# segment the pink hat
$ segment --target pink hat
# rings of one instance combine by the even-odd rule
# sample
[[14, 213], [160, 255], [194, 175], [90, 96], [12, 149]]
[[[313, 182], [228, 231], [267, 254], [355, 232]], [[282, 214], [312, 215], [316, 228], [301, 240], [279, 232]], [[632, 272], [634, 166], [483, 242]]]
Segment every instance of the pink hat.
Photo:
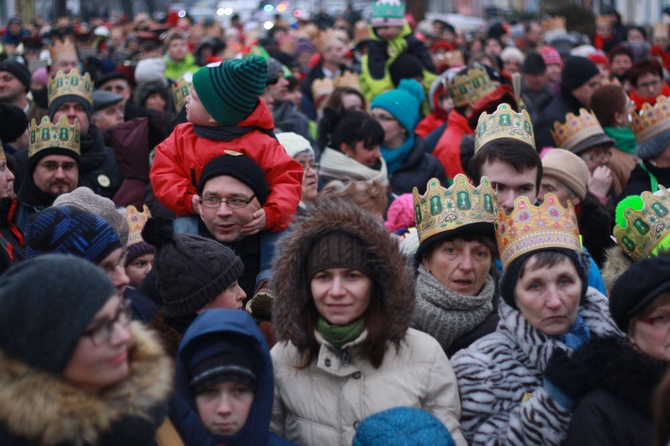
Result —
[[387, 218], [384, 225], [387, 230], [394, 233], [400, 229], [404, 229], [415, 226], [415, 215], [414, 211], [413, 194], [406, 193], [397, 197], [390, 205], [387, 212]]
[[596, 65], [601, 64], [605, 65], [609, 70], [610, 66], [610, 65], [609, 61], [605, 55], [600, 53], [593, 53], [588, 56], [588, 57], [591, 61], [595, 63]]
[[552, 47], [546, 46], [540, 51], [546, 65], [556, 64], [563, 68], [563, 62], [557, 50]]
[[31, 79], [45, 85], [48, 83], [48, 72], [46, 67], [40, 67], [34, 72]]

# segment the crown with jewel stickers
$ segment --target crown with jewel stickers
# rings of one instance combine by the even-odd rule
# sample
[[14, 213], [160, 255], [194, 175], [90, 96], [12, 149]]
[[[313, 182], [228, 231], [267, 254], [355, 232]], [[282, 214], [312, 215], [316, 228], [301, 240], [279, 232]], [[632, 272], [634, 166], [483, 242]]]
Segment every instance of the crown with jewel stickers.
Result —
[[77, 51], [74, 42], [70, 39], [67, 38], [63, 40], [55, 40], [49, 48], [50, 57], [52, 61], [58, 56], [65, 53], [72, 53], [77, 54]]
[[659, 244], [670, 232], [670, 192], [659, 183], [657, 195], [645, 190], [641, 195], [642, 208], [638, 210], [629, 207], [623, 209], [623, 217], [626, 222], [625, 228], [615, 224], [613, 233], [618, 245], [636, 262], [652, 255], [654, 250]]
[[176, 84], [172, 86], [172, 93], [175, 106], [175, 109], [179, 112], [183, 107], [186, 103], [186, 98], [190, 93], [191, 88], [192, 84], [186, 80], [181, 77]]
[[532, 205], [526, 196], [516, 197], [513, 211], [507, 216], [501, 206], [498, 210], [497, 216], [496, 237], [503, 270], [514, 260], [524, 254], [534, 251], [549, 248], [564, 248], [576, 251], [581, 251], [581, 246], [577, 221], [572, 204], [568, 202], [568, 208], [563, 207], [554, 194], [546, 194], [543, 203], [538, 206]]
[[74, 125], [70, 125], [67, 117], [62, 116], [57, 123], [52, 123], [46, 115], [38, 126], [35, 119], [31, 120], [29, 131], [29, 157], [33, 157], [43, 150], [57, 148], [74, 151], [78, 159], [80, 153], [80, 124], [76, 119]]
[[549, 131], [554, 139], [557, 147], [572, 151], [577, 144], [593, 136], [601, 135], [605, 135], [604, 131], [595, 115], [584, 108], [580, 108], [578, 116], [573, 113], [568, 113], [563, 124], [559, 121], [554, 121], [554, 129]]
[[[422, 197], [418, 192], [417, 188], [413, 188], [413, 199], [416, 225], [420, 243], [423, 243], [435, 235], [454, 231], [475, 224], [490, 224], [491, 235], [495, 221], [495, 210], [496, 204], [495, 193], [490, 184], [490, 180], [486, 177], [482, 177], [480, 185], [476, 188], [471, 184], [466, 176], [462, 174], [458, 174], [449, 188], [442, 187], [438, 179], [434, 178], [428, 182], [426, 192]], [[481, 232], [486, 232], [483, 228]]]
[[656, 103], [653, 107], [648, 103], [644, 103], [640, 111], [632, 111], [631, 127], [636, 138], [638, 144], [642, 143], [662, 132], [670, 128], [670, 100], [664, 96], [658, 96]]
[[359, 79], [359, 75], [356, 73], [350, 71], [346, 71], [342, 74], [334, 77], [333, 82], [334, 87], [348, 87], [353, 88], [359, 91], [361, 90]]
[[66, 74], [59, 70], [54, 78], [50, 78], [47, 87], [49, 105], [59, 97], [72, 95], [82, 97], [92, 105], [93, 103], [93, 86], [90, 75], [86, 73], [82, 76], [76, 68]]
[[126, 218], [129, 228], [129, 237], [127, 246], [129, 247], [143, 241], [141, 234], [142, 230], [150, 217], [151, 219], [151, 214], [147, 205], [143, 205], [143, 209], [141, 213], [133, 204], [126, 207]]
[[487, 143], [500, 138], [510, 138], [515, 139], [530, 145], [531, 147], [535, 148], [535, 143], [532, 123], [529, 115], [527, 111], [523, 110], [519, 113], [515, 112], [509, 104], [503, 103], [498, 106], [495, 112], [489, 115], [486, 111], [480, 115], [475, 132], [475, 144], [474, 151], [477, 152]]
[[492, 83], [485, 69], [478, 67], [467, 70], [465, 74], [456, 75], [447, 86], [447, 90], [453, 101], [455, 107], [459, 107], [465, 105], [473, 104], [482, 97], [494, 91], [495, 87]]

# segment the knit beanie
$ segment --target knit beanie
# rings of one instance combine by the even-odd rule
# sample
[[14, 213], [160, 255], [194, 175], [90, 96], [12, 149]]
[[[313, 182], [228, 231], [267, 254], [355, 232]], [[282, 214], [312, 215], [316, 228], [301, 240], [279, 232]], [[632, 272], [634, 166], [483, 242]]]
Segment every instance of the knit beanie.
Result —
[[554, 177], [563, 183], [582, 200], [586, 197], [587, 185], [589, 178], [589, 172], [588, 167], [582, 158], [567, 150], [561, 149], [551, 149], [542, 159], [543, 175]]
[[387, 211], [387, 217], [384, 223], [385, 228], [390, 232], [394, 233], [400, 229], [410, 228], [415, 226], [415, 217], [413, 199], [413, 195], [409, 193], [405, 193], [398, 196], [390, 205]]
[[398, 86], [402, 78], [403, 79], [414, 79], [423, 75], [423, 66], [420, 60], [414, 55], [403, 53], [397, 57], [389, 67], [389, 72], [393, 86]]
[[405, 9], [405, 4], [398, 0], [377, 0], [372, 7], [371, 24], [374, 27], [389, 26], [404, 26]]
[[313, 243], [306, 260], [305, 265], [308, 283], [319, 272], [331, 268], [344, 268], [353, 269], [361, 272], [370, 278], [373, 277], [371, 265], [360, 240], [344, 232], [334, 231], [320, 237]]
[[203, 169], [198, 185], [198, 194], [202, 195], [206, 182], [213, 177], [222, 176], [230, 176], [240, 181], [251, 188], [262, 207], [265, 203], [269, 193], [269, 187], [263, 169], [250, 158], [240, 153], [234, 152], [230, 152], [223, 155], [212, 159]]
[[526, 57], [523, 63], [522, 67], [521, 72], [527, 74], [541, 74], [546, 72], [547, 66], [543, 58], [539, 53], [535, 52], [530, 52]]
[[85, 258], [95, 264], [99, 264], [113, 251], [122, 247], [120, 240], [110, 225], [100, 217], [75, 207], [64, 205], [60, 206], [53, 206], [37, 214], [27, 227], [25, 233], [26, 257], [33, 257], [50, 252], [63, 253]]
[[589, 81], [590, 79], [599, 74], [599, 70], [595, 64], [590, 60], [584, 57], [576, 56], [570, 56], [566, 58], [564, 66], [561, 72], [561, 89], [568, 93], [580, 87]]
[[352, 446], [401, 446], [405, 445], [422, 446], [455, 446], [455, 443], [449, 431], [442, 422], [429, 412], [421, 409], [406, 407], [396, 407], [369, 416], [361, 422], [356, 431]]
[[316, 50], [315, 46], [308, 40], [304, 39], [300, 39], [297, 43], [296, 48], [295, 55], [298, 55], [305, 52], [311, 54], [315, 54]]
[[504, 63], [511, 60], [515, 60], [522, 64], [525, 60], [525, 56], [523, 52], [517, 48], [512, 46], [508, 46], [503, 49], [500, 55], [500, 57]]
[[265, 59], [259, 56], [252, 56], [245, 59], [231, 59], [217, 65], [203, 67], [193, 75], [193, 86], [206, 110], [218, 124], [226, 126], [233, 126], [247, 118], [257, 106], [259, 96], [263, 93], [266, 84], [268, 65]]
[[157, 57], [155, 58], [150, 58], [141, 60], [138, 62], [134, 72], [135, 83], [137, 84], [154, 81], [157, 81], [161, 83], [166, 87], [168, 84], [166, 76], [166, 67], [165, 60], [161, 57]]
[[[15, 141], [26, 131], [28, 124], [26, 116], [22, 109], [8, 103], [0, 103], [0, 121], [3, 125], [0, 125], [0, 141], [7, 143]], [[17, 147], [17, 149], [21, 149], [21, 147]]]
[[90, 188], [84, 187], [78, 187], [74, 191], [58, 196], [52, 206], [66, 205], [77, 208], [100, 217], [108, 223], [113, 229], [122, 243], [123, 247], [127, 247], [129, 236], [129, 228], [126, 219], [116, 209], [114, 202], [108, 198], [95, 194]]
[[670, 128], [668, 128], [638, 144], [636, 151], [636, 155], [643, 160], [653, 160], [662, 154], [669, 145], [670, 147]]
[[561, 57], [557, 50], [549, 46], [544, 46], [540, 52], [541, 55], [544, 61], [547, 66], [549, 65], [556, 64], [563, 68], [563, 62]]
[[242, 262], [233, 251], [215, 240], [193, 235], [174, 233], [172, 220], [161, 218], [150, 218], [142, 231], [143, 239], [156, 247], [153, 268], [157, 277], [159, 293], [168, 318], [172, 318], [194, 314], [214, 299], [240, 277], [244, 269]]
[[272, 85], [276, 84], [280, 76], [284, 76], [284, 69], [282, 63], [278, 60], [271, 57], [267, 59], [267, 66], [266, 85]]
[[413, 79], [404, 79], [400, 81], [398, 88], [383, 93], [375, 97], [372, 102], [370, 108], [382, 108], [392, 115], [409, 132], [413, 132], [420, 118], [420, 106], [425, 97], [421, 84], [417, 81]]
[[58, 254], [46, 254], [18, 263], [0, 276], [0, 347], [6, 354], [35, 368], [59, 377], [67, 365], [82, 335], [97, 313], [116, 292], [114, 286], [101, 269], [85, 260]]
[[605, 54], [599, 52], [595, 52], [587, 56], [587, 58], [596, 64], [600, 64], [604, 65], [609, 69], [610, 67], [610, 63], [608, 59]]
[[279, 142], [285, 149], [287, 153], [291, 158], [295, 158], [296, 156], [303, 155], [314, 156], [314, 151], [308, 140], [307, 140], [302, 136], [292, 132], [283, 132], [276, 135]]
[[31, 80], [31, 74], [26, 66], [16, 61], [9, 60], [5, 60], [0, 63], [0, 72], [8, 72], [18, 79], [21, 84], [25, 87], [26, 91], [30, 90]]

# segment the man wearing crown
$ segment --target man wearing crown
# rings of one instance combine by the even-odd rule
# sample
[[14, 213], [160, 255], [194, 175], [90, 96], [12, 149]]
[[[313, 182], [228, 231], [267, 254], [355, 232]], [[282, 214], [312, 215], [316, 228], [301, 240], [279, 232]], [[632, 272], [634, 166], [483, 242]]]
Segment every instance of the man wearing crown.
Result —
[[49, 73], [50, 77], [54, 77], [60, 70], [67, 75], [71, 70], [79, 67], [79, 61], [75, 45], [70, 39], [65, 39], [63, 40], [56, 40], [52, 46], [49, 49], [51, 59], [51, 63], [49, 66]]

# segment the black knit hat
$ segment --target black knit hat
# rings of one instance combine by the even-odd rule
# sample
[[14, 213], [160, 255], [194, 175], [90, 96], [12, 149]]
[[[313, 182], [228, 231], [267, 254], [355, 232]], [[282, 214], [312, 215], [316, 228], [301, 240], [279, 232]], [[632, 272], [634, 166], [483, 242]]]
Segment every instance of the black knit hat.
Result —
[[251, 354], [255, 350], [249, 339], [241, 336], [229, 335], [224, 337], [214, 335], [209, 337], [201, 338], [193, 348], [196, 349], [188, 359], [187, 365], [189, 380], [189, 385], [194, 395], [201, 393], [209, 387], [225, 381], [241, 382], [247, 384], [251, 389], [255, 389], [257, 380], [257, 367]]
[[18, 79], [21, 83], [26, 89], [27, 92], [30, 88], [31, 82], [31, 74], [26, 66], [16, 61], [6, 60], [0, 62], [0, 72], [8, 72]]
[[397, 88], [401, 79], [414, 79], [423, 75], [423, 66], [420, 60], [414, 55], [403, 53], [397, 57], [397, 58], [389, 67], [389, 72], [393, 85]]
[[101, 88], [103, 85], [109, 81], [118, 79], [123, 80], [130, 83], [128, 77], [125, 73], [118, 71], [113, 71], [103, 75], [96, 80], [94, 86], [96, 90]]
[[561, 89], [566, 92], [570, 92], [582, 86], [599, 73], [599, 70], [595, 64], [590, 60], [584, 57], [578, 56], [570, 56], [565, 59], [563, 68], [561, 74]]
[[65, 369], [82, 335], [97, 313], [116, 292], [114, 286], [101, 269], [85, 260], [59, 254], [47, 254], [18, 263], [0, 277], [0, 347], [6, 354], [36, 368], [57, 376]]
[[82, 106], [86, 112], [89, 119], [90, 120], [93, 110], [92, 103], [87, 100], [83, 97], [79, 95], [72, 94], [68, 94], [57, 97], [50, 102], [48, 106], [47, 113], [49, 119], [53, 121], [55, 113], [57, 112], [61, 105], [67, 102], [75, 102], [82, 105]]
[[26, 116], [23, 110], [11, 104], [3, 103], [0, 106], [0, 121], [3, 125], [0, 125], [0, 141], [7, 143], [15, 141], [25, 132], [28, 124]]
[[269, 193], [269, 189], [266, 177], [259, 165], [250, 158], [240, 153], [234, 152], [217, 157], [211, 160], [203, 169], [198, 185], [198, 194], [202, 195], [206, 182], [213, 177], [222, 176], [230, 176], [240, 181], [252, 189], [261, 205], [265, 204]]
[[214, 299], [242, 275], [244, 268], [242, 262], [233, 251], [217, 241], [199, 236], [174, 233], [171, 220], [160, 218], [150, 218], [142, 231], [142, 239], [156, 247], [153, 269], [157, 277], [160, 297], [163, 301], [166, 317], [173, 318], [194, 314]]
[[525, 57], [521, 72], [527, 74], [542, 74], [546, 72], [547, 67], [543, 57], [540, 53], [536, 52], [531, 52]]
[[319, 272], [331, 268], [344, 268], [353, 269], [361, 272], [370, 278], [374, 277], [371, 264], [368, 257], [364, 251], [361, 241], [345, 232], [331, 232], [322, 236], [315, 240], [307, 256], [305, 263], [307, 281], [309, 281]]

